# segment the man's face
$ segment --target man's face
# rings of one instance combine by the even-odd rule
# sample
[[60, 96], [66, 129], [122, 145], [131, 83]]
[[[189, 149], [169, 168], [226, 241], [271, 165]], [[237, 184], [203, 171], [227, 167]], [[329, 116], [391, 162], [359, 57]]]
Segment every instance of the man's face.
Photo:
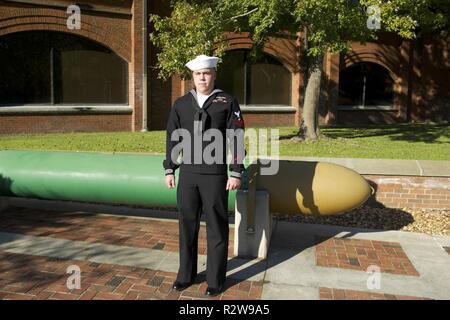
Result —
[[214, 87], [214, 82], [216, 77], [216, 73], [214, 68], [209, 68], [207, 69], [202, 69], [194, 71], [193, 72], [193, 76], [194, 84], [198, 93], [206, 95], [210, 94]]

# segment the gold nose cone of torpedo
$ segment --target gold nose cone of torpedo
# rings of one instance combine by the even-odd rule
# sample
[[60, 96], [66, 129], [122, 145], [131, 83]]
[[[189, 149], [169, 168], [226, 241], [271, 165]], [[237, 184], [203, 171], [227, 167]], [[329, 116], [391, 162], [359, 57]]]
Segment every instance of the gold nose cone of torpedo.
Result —
[[359, 206], [365, 202], [371, 195], [371, 189], [367, 181], [360, 175], [354, 171], [345, 167], [334, 164], [322, 162], [290, 161], [279, 161], [280, 168], [278, 174], [274, 176], [258, 176], [258, 189], [265, 189], [269, 191], [270, 195], [270, 204], [271, 210], [274, 214], [309, 215], [334, 215], [346, 212]]

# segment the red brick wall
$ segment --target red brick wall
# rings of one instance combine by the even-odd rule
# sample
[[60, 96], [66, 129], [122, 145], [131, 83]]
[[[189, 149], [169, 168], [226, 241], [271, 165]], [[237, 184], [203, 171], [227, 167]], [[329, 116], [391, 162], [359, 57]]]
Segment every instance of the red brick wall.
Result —
[[84, 10], [81, 4], [81, 30], [71, 30], [67, 28], [67, 19], [69, 15], [66, 11], [70, 1], [66, 0], [53, 1], [51, 6], [45, 1], [38, 0], [31, 4], [0, 1], [0, 36], [21, 31], [40, 30], [65, 32], [89, 39], [109, 48], [129, 63], [129, 103], [133, 108], [133, 114], [92, 114], [38, 115], [34, 114], [12, 115], [0, 114], [0, 133], [35, 133], [40, 132], [103, 131], [125, 131], [140, 130], [142, 126], [142, 67], [141, 59], [142, 41], [140, 35], [142, 28], [141, 23], [142, 15], [141, 0], [137, 6], [133, 6], [133, 0], [117, 0], [109, 1], [99, 0], [89, 1], [90, 10]]
[[[378, 43], [352, 44], [352, 51], [345, 56], [329, 55], [324, 65], [325, 77], [328, 81], [323, 91], [324, 97], [320, 110], [320, 123], [358, 124], [369, 123], [390, 123], [403, 122], [409, 119], [415, 121], [448, 121], [450, 105], [450, 93], [447, 80], [450, 66], [448, 59], [449, 50], [448, 41], [427, 40], [411, 42], [383, 35]], [[66, 24], [68, 16], [65, 9], [71, 0], [55, 0], [50, 3], [44, 0], [29, 1], [30, 4], [0, 0], [0, 35], [29, 30], [49, 30], [72, 33], [92, 40], [110, 48], [129, 63], [129, 103], [133, 108], [133, 113], [128, 115], [82, 115], [93, 119], [83, 125], [77, 122], [79, 117], [65, 114], [65, 130], [73, 131], [79, 129], [93, 131], [104, 130], [106, 119], [108, 131], [128, 130], [139, 131], [143, 128], [142, 117], [142, 47], [142, 1], [132, 0], [96, 0], [88, 1], [91, 10], [82, 10], [82, 30], [69, 30]], [[339, 79], [339, 70], [356, 61], [369, 61], [381, 64], [389, 70], [395, 81], [394, 111], [336, 111], [337, 90]], [[157, 80], [157, 72], [152, 68], [156, 63], [156, 49], [149, 45], [148, 129], [164, 129], [173, 101], [191, 87], [176, 77], [169, 81]], [[300, 67], [303, 58], [297, 48], [302, 45], [299, 41], [279, 39], [268, 41], [263, 50], [277, 59], [292, 72], [292, 106], [297, 110], [301, 110], [304, 81]], [[272, 126], [299, 125], [301, 120], [301, 112], [276, 114], [246, 113], [247, 126]], [[16, 119], [15, 123], [25, 123], [19, 127], [31, 133], [31, 128], [37, 132], [45, 132], [46, 128], [55, 128], [54, 116], [38, 116], [34, 115], [13, 117], [0, 115], [0, 123], [4, 128], [12, 126], [6, 122]], [[243, 34], [227, 34], [230, 49], [249, 49], [253, 43]], [[150, 13], [168, 14], [170, 9], [166, 1], [162, 0], [148, 1]], [[118, 124], [116, 119], [123, 119], [124, 123]], [[33, 124], [37, 118], [39, 125]], [[93, 127], [87, 128], [87, 123]]]
[[[148, 113], [148, 130], [161, 130], [166, 128], [166, 123], [169, 116], [174, 99], [175, 92], [176, 94], [176, 98], [179, 97], [180, 87], [181, 81], [173, 81], [170, 79], [165, 81], [158, 78], [158, 71], [155, 67], [157, 63], [157, 55], [160, 51], [148, 41]], [[148, 9], [150, 14], [157, 14], [162, 16], [166, 16], [170, 14], [170, 3], [165, 0], [148, 0]], [[149, 23], [148, 28], [149, 33], [154, 32], [153, 24]]]
[[129, 104], [133, 106], [132, 127], [132, 132], [140, 131], [143, 127], [143, 48], [143, 1], [135, 0], [133, 3], [132, 11], [133, 15], [131, 25], [132, 23], [131, 34], [127, 35], [132, 44], [131, 52], [132, 50], [132, 62], [130, 65], [130, 78], [131, 82], [129, 88], [130, 97]]
[[[130, 42], [132, 12], [129, 10], [129, 15], [123, 14], [119, 15], [111, 13], [99, 13], [95, 11], [81, 10], [81, 30], [71, 30], [67, 28], [67, 20], [69, 16], [66, 12], [67, 8], [65, 6], [59, 7], [54, 7], [38, 5], [22, 4], [24, 3], [0, 1], [0, 36], [11, 33], [23, 31], [36, 30], [58, 31], [69, 33], [87, 38], [95, 41], [111, 49], [124, 59], [131, 62], [131, 40]], [[123, 3], [123, 1], [111, 1], [111, 6], [115, 3]], [[96, 1], [89, 1], [94, 9]], [[63, 0], [60, 5], [68, 5]], [[37, 1], [42, 3], [45, 1]]]
[[[432, 39], [432, 36], [425, 36], [423, 40], [409, 41], [384, 33], [377, 42], [369, 42], [364, 45], [357, 43], [351, 44], [351, 51], [344, 55], [332, 58], [328, 57], [325, 66], [326, 77], [328, 81], [325, 95], [331, 99], [326, 102], [328, 115], [322, 115], [321, 123], [356, 124], [373, 123], [388, 124], [410, 121], [425, 122], [423, 121], [448, 122], [450, 113], [450, 91], [448, 85], [448, 75], [450, 71], [449, 52], [450, 54], [449, 41]], [[336, 110], [339, 81], [339, 71], [357, 62], [361, 61], [377, 63], [387, 69], [394, 81], [394, 97], [393, 110], [385, 111], [351, 110], [353, 111]]]
[[[410, 65], [409, 53], [410, 43], [399, 38], [388, 35], [382, 35], [377, 43], [373, 42], [369, 42], [364, 45], [357, 43], [353, 43], [349, 52], [344, 55], [329, 55], [325, 62], [325, 77], [328, 81], [325, 92], [327, 110], [328, 114], [323, 115], [321, 119], [321, 123], [355, 124], [372, 123], [380, 123], [380, 124], [404, 122], [407, 118], [408, 90], [408, 76]], [[379, 64], [388, 70], [394, 82], [394, 93], [393, 110], [385, 111], [351, 110], [351, 111], [337, 109], [338, 92], [339, 82], [339, 72], [357, 62], [371, 62]]]
[[245, 123], [246, 128], [253, 127], [259, 127], [282, 126], [295, 126], [295, 119], [294, 117], [295, 113], [285, 113], [281, 114], [277, 113], [247, 113], [244, 111], [242, 111]]
[[[292, 73], [292, 78], [291, 105], [298, 111], [300, 104], [300, 94], [302, 82], [298, 61], [298, 54], [295, 48], [296, 42], [292, 40], [280, 39], [270, 39], [264, 46], [263, 51], [267, 54], [272, 56], [282, 63], [284, 67]], [[271, 112], [265, 113], [261, 112], [255, 113], [256, 112], [247, 113], [243, 111], [244, 118], [247, 127], [264, 127], [287, 126], [294, 126], [300, 124], [300, 112], [284, 113], [277, 113]], [[237, 50], [250, 49], [252, 45], [251, 39], [244, 33], [229, 33], [226, 35], [228, 47], [227, 50]], [[178, 77], [174, 76], [171, 81], [171, 105], [179, 97], [193, 88], [193, 82], [190, 80], [182, 80]], [[164, 124], [156, 125], [154, 121], [152, 127], [164, 128], [168, 117], [168, 112], [166, 107], [162, 107], [157, 104], [153, 104], [151, 108], [157, 108], [163, 111], [165, 116], [153, 117], [154, 120], [163, 120]], [[160, 92], [151, 90], [151, 96], [160, 97]], [[167, 105], [166, 101], [163, 102]]]
[[392, 208], [414, 208], [445, 209], [450, 210], [450, 177], [430, 177], [408, 176], [391, 176], [369, 175], [363, 175], [376, 190], [375, 197], [369, 200], [368, 205], [380, 204]]
[[411, 94], [410, 99], [411, 107], [409, 111], [410, 120], [420, 122], [425, 121], [444, 122], [448, 123], [450, 116], [450, 88], [449, 84], [450, 64], [449, 58], [450, 54], [450, 36], [445, 40], [433, 41], [430, 36], [425, 39], [419, 40], [413, 43], [413, 50], [411, 74]]
[[381, 111], [370, 110], [365, 111], [361, 110], [337, 110], [336, 120], [338, 124], [352, 125], [369, 124], [392, 124], [399, 123], [398, 111], [383, 110]]
[[100, 132], [123, 131], [131, 131], [131, 116], [126, 114], [124, 115], [59, 115], [53, 114], [51, 115], [4, 115], [0, 116], [0, 134], [12, 134], [35, 133], [39, 133], [43, 132], [50, 133], [77, 132]]

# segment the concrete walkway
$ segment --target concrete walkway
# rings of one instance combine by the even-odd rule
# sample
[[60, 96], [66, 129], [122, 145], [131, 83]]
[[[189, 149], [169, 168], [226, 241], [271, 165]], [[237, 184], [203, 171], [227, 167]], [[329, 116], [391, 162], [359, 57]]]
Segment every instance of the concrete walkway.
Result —
[[353, 170], [362, 175], [385, 175], [414, 176], [450, 177], [450, 161], [426, 160], [407, 160], [385, 159], [344, 158], [307, 157], [280, 157], [280, 160], [314, 161], [323, 162], [328, 162], [344, 166]]

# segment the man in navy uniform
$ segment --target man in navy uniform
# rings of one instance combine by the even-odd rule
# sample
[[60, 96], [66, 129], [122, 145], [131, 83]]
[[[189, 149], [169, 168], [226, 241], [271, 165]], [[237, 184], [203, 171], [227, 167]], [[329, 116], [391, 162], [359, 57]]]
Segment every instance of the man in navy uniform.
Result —
[[[206, 278], [208, 287], [205, 293], [208, 296], [216, 296], [223, 292], [226, 278], [229, 230], [227, 208], [229, 190], [239, 189], [241, 184], [240, 178], [243, 171], [244, 143], [243, 133], [244, 125], [239, 104], [235, 98], [214, 86], [218, 58], [201, 55], [185, 64], [191, 70], [195, 88], [175, 102], [172, 108], [167, 125], [166, 158], [163, 164], [166, 176], [165, 180], [167, 187], [172, 189], [176, 187], [174, 172], [180, 168], [177, 192], [177, 201], [179, 212], [179, 251], [180, 265], [176, 280], [173, 285], [173, 289], [181, 291], [193, 284], [197, 275], [198, 235], [200, 224], [200, 217], [203, 212], [206, 216], [207, 242], [207, 259]], [[209, 143], [200, 137], [211, 128], [220, 133], [223, 139], [218, 142], [222, 147], [222, 153], [214, 150], [216, 162], [205, 161], [203, 154]], [[180, 152], [177, 148], [181, 134], [183, 139], [188, 139], [190, 143], [190, 150], [183, 149], [181, 162], [178, 157]], [[232, 156], [228, 166], [226, 160], [228, 148]], [[200, 145], [194, 140], [200, 138]], [[189, 134], [189, 138], [179, 132]]]

